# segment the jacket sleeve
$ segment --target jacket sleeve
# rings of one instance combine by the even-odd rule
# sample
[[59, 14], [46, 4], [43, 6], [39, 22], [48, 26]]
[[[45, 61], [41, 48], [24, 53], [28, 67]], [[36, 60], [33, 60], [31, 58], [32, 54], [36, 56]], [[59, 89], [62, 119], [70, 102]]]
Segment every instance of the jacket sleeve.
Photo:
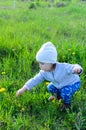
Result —
[[66, 62], [66, 70], [68, 74], [73, 74], [73, 68], [76, 67], [81, 69], [80, 73], [79, 73], [80, 75], [83, 71], [83, 68], [78, 64], [67, 64]]
[[[83, 69], [79, 64], [75, 64], [74, 67], [76, 67], [80, 69], [80, 72], [78, 73], [79, 75], [82, 74], [83, 70]], [[72, 73], [74, 73], [73, 70]]]
[[27, 89], [28, 90], [32, 89], [33, 87], [45, 80], [44, 76], [43, 75], [43, 71], [42, 73], [41, 71], [32, 78], [27, 81], [23, 87]]

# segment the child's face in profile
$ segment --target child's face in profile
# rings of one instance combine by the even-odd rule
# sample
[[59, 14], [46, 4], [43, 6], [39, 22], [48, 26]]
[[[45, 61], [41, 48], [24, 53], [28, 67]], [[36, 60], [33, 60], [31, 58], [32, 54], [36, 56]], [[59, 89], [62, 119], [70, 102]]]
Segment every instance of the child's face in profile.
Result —
[[41, 70], [48, 71], [52, 71], [53, 69], [53, 64], [49, 63], [45, 63], [39, 62], [39, 66]]

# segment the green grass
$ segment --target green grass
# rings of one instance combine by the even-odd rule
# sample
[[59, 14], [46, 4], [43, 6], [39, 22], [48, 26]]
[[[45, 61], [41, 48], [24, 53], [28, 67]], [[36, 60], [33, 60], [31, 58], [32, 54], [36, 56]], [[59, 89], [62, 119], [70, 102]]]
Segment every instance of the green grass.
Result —
[[[8, 0], [6, 2], [1, 0], [0, 11], [0, 88], [4, 87], [7, 90], [4, 92], [0, 92], [0, 130], [85, 130], [86, 128], [86, 69], [86, 3], [74, 1], [66, 1], [66, 7], [58, 7], [60, 8], [55, 7], [55, 2], [50, 8], [48, 2], [36, 3], [36, 9], [28, 9], [31, 3], [23, 1], [18, 1], [15, 9], [13, 8], [12, 1]], [[63, 62], [75, 63], [79, 63], [83, 67], [84, 71], [82, 75], [80, 76], [81, 80], [81, 88], [73, 97], [71, 111], [68, 110], [66, 113], [60, 111], [61, 102], [48, 102], [49, 93], [47, 91], [45, 82], [38, 85], [29, 92], [24, 93], [21, 97], [17, 98], [15, 96], [17, 90], [22, 87], [27, 80], [35, 75], [39, 70], [38, 64], [35, 59], [36, 52], [37, 52], [41, 45], [49, 40], [54, 43], [57, 49], [58, 55], [58, 61]]]

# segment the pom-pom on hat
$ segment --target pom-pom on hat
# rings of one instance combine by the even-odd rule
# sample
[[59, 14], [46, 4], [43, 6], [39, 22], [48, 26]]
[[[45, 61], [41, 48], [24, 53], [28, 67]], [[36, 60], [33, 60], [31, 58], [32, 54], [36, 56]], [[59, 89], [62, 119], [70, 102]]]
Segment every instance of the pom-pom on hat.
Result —
[[46, 42], [48, 43], [44, 43], [37, 53], [36, 55], [36, 59], [38, 62], [49, 63], [54, 63], [52, 64], [56, 63], [57, 57], [57, 52], [55, 46], [50, 42]]

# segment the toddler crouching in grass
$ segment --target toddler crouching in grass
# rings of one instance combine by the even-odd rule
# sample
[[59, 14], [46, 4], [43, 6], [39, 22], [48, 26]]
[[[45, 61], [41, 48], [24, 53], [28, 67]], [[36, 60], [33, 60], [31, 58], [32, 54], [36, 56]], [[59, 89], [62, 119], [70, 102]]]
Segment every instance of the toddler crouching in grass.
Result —
[[83, 69], [82, 68], [80, 65], [76, 64], [63, 63], [57, 62], [57, 52], [55, 46], [50, 42], [46, 42], [48, 43], [43, 44], [41, 48], [39, 50], [36, 55], [36, 60], [38, 61], [40, 68], [40, 70], [38, 74], [37, 74], [32, 78], [28, 80], [22, 88], [17, 91], [16, 96], [19, 96], [23, 94], [24, 92], [24, 91], [32, 89], [34, 86], [45, 80], [49, 81], [50, 83], [47, 87], [48, 91], [53, 95], [49, 97], [49, 100], [53, 100], [55, 98], [59, 100], [60, 99], [62, 99], [63, 102], [62, 109], [63, 110], [69, 107], [70, 107], [71, 102], [73, 94], [77, 91], [79, 90], [80, 86], [80, 81], [79, 74], [81, 74]]

